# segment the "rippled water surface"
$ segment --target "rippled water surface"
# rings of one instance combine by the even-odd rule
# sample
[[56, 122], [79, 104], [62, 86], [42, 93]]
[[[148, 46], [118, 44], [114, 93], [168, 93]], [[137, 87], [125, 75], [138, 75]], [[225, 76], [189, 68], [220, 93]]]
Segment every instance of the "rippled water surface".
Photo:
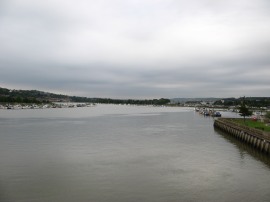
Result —
[[[106, 105], [99, 105], [95, 107], [70, 109], [14, 110], [0, 110], [0, 201], [6, 202], [46, 202], [50, 201], [81, 202], [143, 202], [216, 201], [270, 201], [270, 165], [269, 158], [257, 152], [238, 141], [213, 128], [213, 118], [203, 117], [191, 109], [183, 108], [149, 107]], [[226, 116], [236, 116], [228, 113], [222, 113]]]

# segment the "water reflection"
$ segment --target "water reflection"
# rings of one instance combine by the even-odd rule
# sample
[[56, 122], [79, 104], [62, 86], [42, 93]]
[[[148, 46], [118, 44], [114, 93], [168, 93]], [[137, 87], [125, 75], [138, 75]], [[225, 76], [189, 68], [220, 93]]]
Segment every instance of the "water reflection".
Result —
[[241, 159], [244, 159], [247, 155], [247, 153], [251, 156], [257, 160], [263, 162], [269, 169], [270, 167], [270, 159], [269, 154], [264, 153], [257, 150], [257, 149], [250, 145], [246, 143], [245, 143], [238, 139], [221, 130], [217, 128], [214, 128], [215, 132], [221, 136], [226, 140], [232, 144], [235, 145], [239, 152]]

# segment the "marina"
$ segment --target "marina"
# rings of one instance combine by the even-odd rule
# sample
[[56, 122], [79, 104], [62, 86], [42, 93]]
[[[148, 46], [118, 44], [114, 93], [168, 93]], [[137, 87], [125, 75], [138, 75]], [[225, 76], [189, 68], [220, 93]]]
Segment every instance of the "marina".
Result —
[[195, 108], [195, 111], [202, 115], [207, 116], [217, 117], [221, 117], [222, 116], [220, 112], [213, 108]]
[[87, 103], [52, 103], [50, 104], [8, 104], [0, 105], [0, 109], [10, 109], [14, 110], [25, 109], [41, 109], [58, 108], [69, 108], [86, 107], [92, 107], [96, 105], [97, 104]]

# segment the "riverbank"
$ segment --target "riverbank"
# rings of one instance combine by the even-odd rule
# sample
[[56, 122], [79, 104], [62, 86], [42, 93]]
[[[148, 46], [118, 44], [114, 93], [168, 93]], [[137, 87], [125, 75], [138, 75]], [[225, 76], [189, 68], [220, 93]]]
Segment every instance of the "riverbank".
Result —
[[265, 131], [270, 132], [270, 123], [268, 123], [267, 119], [263, 117], [260, 117], [262, 118], [258, 120], [256, 117], [252, 117], [254, 118], [249, 118], [244, 120], [243, 118], [235, 119], [229, 119], [232, 121], [236, 123], [241, 125], [246, 126], [260, 130], [261, 130]]
[[218, 128], [222, 130], [240, 140], [254, 147], [260, 151], [266, 153], [264, 154], [270, 155], [270, 132], [266, 131], [264, 131], [237, 123], [236, 122], [231, 120], [232, 119], [219, 118], [214, 121], [214, 127]]

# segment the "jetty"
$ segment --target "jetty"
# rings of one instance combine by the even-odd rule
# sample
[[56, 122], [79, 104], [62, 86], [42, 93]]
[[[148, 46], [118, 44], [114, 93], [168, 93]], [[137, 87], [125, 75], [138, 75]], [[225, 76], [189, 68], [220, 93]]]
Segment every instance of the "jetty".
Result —
[[270, 133], [266, 131], [264, 131], [239, 124], [227, 118], [219, 118], [214, 121], [214, 127], [218, 128], [221, 130], [245, 143], [270, 156]]

